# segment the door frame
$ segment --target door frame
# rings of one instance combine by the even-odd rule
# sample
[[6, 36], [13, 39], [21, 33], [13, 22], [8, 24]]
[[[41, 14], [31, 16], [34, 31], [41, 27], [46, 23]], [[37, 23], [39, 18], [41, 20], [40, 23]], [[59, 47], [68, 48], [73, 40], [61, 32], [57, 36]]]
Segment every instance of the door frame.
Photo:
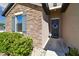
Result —
[[[60, 25], [60, 18], [58, 17], [54, 17], [56, 18], [50, 18], [50, 25], [51, 25], [51, 20], [53, 20], [58, 19], [59, 21], [59, 38], [60, 36], [60, 31], [61, 33], [60, 28], [61, 30]], [[51, 29], [51, 37], [52, 35], [52, 27]], [[51, 26], [50, 26], [50, 27], [51, 27]]]

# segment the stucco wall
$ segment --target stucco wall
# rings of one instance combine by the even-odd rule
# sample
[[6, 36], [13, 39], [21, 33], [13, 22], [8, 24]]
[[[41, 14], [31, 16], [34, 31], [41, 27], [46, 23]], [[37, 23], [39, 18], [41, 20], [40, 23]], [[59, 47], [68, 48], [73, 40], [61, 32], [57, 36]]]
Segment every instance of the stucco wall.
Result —
[[64, 40], [68, 46], [74, 47], [79, 49], [79, 4], [70, 4], [68, 8], [64, 14], [63, 12], [63, 16], [61, 17], [63, 17], [62, 22], [62, 36]]
[[33, 46], [36, 47], [42, 47], [42, 20], [43, 16], [42, 15], [42, 11], [43, 9], [39, 6], [37, 6], [32, 4], [26, 3], [28, 4], [16, 4], [12, 10], [6, 15], [7, 20], [6, 21], [6, 30], [7, 32], [11, 32], [11, 23], [12, 17], [15, 13], [20, 12], [24, 12], [27, 16], [27, 20], [26, 18], [27, 22], [27, 30], [26, 28], [27, 32], [26, 35], [28, 35], [32, 36], [33, 40]]

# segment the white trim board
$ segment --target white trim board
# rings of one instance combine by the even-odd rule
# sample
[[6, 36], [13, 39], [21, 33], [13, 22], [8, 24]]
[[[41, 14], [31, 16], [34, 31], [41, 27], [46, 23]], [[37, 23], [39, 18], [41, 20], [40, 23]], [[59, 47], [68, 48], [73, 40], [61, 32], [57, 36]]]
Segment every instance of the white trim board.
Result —
[[56, 6], [58, 7], [53, 7], [49, 8], [50, 10], [57, 9], [61, 8], [63, 6]]
[[51, 18], [51, 20], [57, 19], [61, 19], [59, 18]]
[[15, 16], [23, 14], [23, 12], [18, 12], [14, 14]]

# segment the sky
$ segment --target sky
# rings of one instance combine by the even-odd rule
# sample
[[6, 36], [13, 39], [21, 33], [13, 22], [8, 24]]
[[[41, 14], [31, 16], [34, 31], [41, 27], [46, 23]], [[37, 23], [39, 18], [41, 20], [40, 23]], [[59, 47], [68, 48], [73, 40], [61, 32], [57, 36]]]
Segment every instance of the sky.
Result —
[[[9, 3], [0, 3], [0, 23], [5, 23], [6, 19], [7, 18], [1, 15], [4, 10], [8, 4]], [[18, 17], [18, 22], [21, 23], [22, 21], [22, 16], [18, 16], [17, 19]]]
[[6, 3], [0, 3], [0, 23], [5, 23], [6, 17], [5, 17], [1, 15], [3, 11], [8, 4]]
[[20, 16], [17, 16], [18, 23], [22, 23], [22, 15], [18, 15]]

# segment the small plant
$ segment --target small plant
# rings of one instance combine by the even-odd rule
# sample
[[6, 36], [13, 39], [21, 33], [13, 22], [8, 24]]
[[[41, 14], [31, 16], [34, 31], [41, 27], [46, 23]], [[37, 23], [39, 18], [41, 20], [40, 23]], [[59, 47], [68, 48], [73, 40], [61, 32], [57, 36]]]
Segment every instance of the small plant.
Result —
[[75, 48], [70, 48], [69, 46], [69, 52], [65, 54], [67, 55], [65, 56], [79, 56], [79, 53], [77, 49]]
[[18, 56], [27, 56], [31, 54], [32, 50], [32, 38], [27, 36], [25, 37], [23, 34], [17, 33], [3, 32], [4, 33], [0, 33], [0, 52], [2, 53], [6, 53], [7, 55]]

